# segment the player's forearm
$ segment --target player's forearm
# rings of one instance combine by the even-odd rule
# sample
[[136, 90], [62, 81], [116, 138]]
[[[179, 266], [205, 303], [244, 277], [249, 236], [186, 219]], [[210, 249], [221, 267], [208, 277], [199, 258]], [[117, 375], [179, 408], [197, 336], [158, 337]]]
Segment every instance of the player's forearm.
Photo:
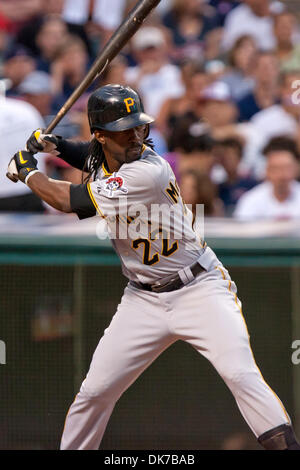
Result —
[[70, 189], [71, 183], [64, 181], [59, 181], [51, 179], [42, 173], [38, 172], [29, 177], [27, 183], [28, 187], [40, 198], [48, 204], [54, 208], [60, 211], [65, 212], [72, 212], [71, 208], [70, 199]]

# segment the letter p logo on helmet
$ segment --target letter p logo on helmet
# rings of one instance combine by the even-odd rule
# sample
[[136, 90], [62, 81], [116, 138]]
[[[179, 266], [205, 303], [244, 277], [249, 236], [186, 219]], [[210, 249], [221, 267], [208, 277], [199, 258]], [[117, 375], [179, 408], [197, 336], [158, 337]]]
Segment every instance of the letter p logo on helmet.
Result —
[[133, 98], [129, 97], [127, 98], [124, 99], [124, 100], [126, 107], [127, 112], [130, 113], [131, 111], [131, 109], [130, 108], [134, 106], [134, 102]]

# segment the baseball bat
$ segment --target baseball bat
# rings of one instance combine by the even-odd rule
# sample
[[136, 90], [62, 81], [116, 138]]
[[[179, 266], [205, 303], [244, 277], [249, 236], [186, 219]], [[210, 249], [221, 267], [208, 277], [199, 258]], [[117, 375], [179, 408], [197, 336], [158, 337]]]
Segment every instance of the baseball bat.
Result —
[[95, 61], [85, 77], [55, 116], [46, 129], [45, 134], [50, 133], [56, 126], [76, 101], [91, 84], [94, 80], [107, 66], [120, 51], [128, 41], [135, 33], [139, 28], [144, 20], [149, 14], [160, 2], [160, 0], [140, 0], [130, 12], [123, 22], [115, 32], [104, 47], [98, 58]]
[[[106, 67], [121, 50], [128, 41], [135, 33], [149, 14], [160, 2], [160, 0], [140, 0], [128, 14], [117, 30], [114, 33], [104, 47], [99, 56], [94, 62], [84, 79], [82, 81], [67, 100], [49, 124], [44, 132], [46, 134], [50, 133], [57, 125], [77, 100], [92, 83], [97, 76], [101, 74]], [[16, 183], [14, 176], [7, 172], [7, 177]]]

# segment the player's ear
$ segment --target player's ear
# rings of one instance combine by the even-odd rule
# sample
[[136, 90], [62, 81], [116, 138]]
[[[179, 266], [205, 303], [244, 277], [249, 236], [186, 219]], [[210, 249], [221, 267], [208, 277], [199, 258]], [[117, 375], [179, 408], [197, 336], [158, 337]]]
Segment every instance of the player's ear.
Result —
[[102, 145], [105, 144], [105, 137], [101, 131], [97, 130], [95, 130], [94, 133], [95, 137]]

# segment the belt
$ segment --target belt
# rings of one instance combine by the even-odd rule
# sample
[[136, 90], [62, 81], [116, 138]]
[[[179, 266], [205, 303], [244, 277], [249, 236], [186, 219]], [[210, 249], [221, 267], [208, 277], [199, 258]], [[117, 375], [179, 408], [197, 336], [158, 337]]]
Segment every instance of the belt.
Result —
[[197, 262], [193, 263], [189, 268], [193, 276], [193, 279], [189, 279], [188, 282], [184, 283], [181, 278], [179, 274], [175, 274], [153, 284], [149, 284], [141, 283], [133, 281], [130, 281], [130, 284], [134, 287], [143, 290], [155, 292], [157, 293], [174, 291], [179, 289], [190, 282], [197, 277], [198, 274], [206, 270]]

